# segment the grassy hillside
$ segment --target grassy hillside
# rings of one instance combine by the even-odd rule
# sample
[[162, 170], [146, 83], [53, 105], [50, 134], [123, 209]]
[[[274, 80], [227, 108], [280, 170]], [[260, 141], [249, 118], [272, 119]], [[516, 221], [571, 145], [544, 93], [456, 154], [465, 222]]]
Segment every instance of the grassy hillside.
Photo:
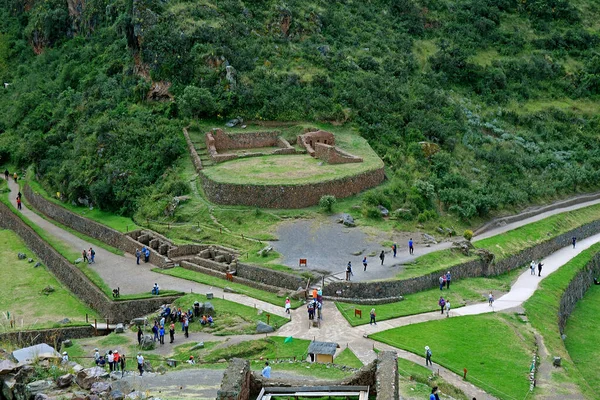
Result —
[[222, 0], [183, 1], [89, 0], [79, 9], [62, 0], [32, 1], [2, 0], [0, 27], [0, 79], [10, 84], [0, 95], [0, 164], [7, 160], [22, 167], [34, 163], [42, 183], [70, 200], [88, 196], [101, 208], [131, 215], [140, 196], [174, 196], [190, 191], [171, 169], [185, 149], [179, 129], [194, 119], [208, 119], [220, 122], [238, 115], [247, 120], [313, 121], [355, 125], [389, 168], [390, 183], [364, 200], [410, 211], [401, 217], [425, 220], [435, 215], [426, 211], [450, 212], [466, 220], [598, 187], [600, 156], [598, 141], [600, 79], [599, 0], [455, 0], [343, 0], [332, 2], [317, 0], [260, 1]]

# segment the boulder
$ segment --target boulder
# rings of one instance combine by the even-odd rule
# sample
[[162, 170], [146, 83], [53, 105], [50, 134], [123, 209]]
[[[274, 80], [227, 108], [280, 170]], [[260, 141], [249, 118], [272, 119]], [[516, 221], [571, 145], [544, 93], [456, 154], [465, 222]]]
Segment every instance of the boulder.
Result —
[[86, 395], [85, 400], [101, 400], [101, 399], [98, 395], [92, 394], [91, 394], [87, 396]]
[[156, 368], [156, 372], [159, 374], [164, 375], [167, 371], [166, 367], [164, 365], [160, 365]]
[[27, 256], [23, 253], [18, 253], [18, 259], [25, 259], [26, 257]]
[[[67, 324], [71, 323], [71, 320], [69, 318], [65, 318], [63, 319], [57, 323], [61, 324]], [[69, 347], [71, 346], [66, 346]], [[64, 342], [63, 343], [64, 345]]]
[[56, 382], [56, 386], [61, 389], [67, 388], [68, 387], [72, 385], [74, 379], [74, 375], [69, 373], [61, 376], [57, 378]]
[[269, 333], [274, 332], [274, 328], [271, 326], [267, 324], [262, 321], [257, 322], [256, 333]]
[[49, 399], [48, 395], [41, 393], [37, 393], [34, 398], [34, 400], [49, 400], [50, 398]]
[[125, 399], [132, 400], [142, 400], [146, 399], [146, 395], [142, 392], [139, 391], [135, 391], [130, 393], [125, 397]]
[[203, 349], [205, 347], [204, 342], [199, 342], [191, 348], [190, 351], [194, 351], [199, 349]]
[[18, 368], [17, 364], [7, 359], [0, 361], [0, 375], [5, 375], [10, 373], [14, 371]]
[[208, 292], [207, 294], [206, 292], [206, 298], [209, 299], [209, 300], [214, 298], [214, 294], [212, 292]]
[[142, 326], [142, 327], [146, 325], [148, 321], [147, 318], [136, 318], [132, 320], [132, 324], [136, 326]]
[[433, 244], [437, 244], [437, 242], [434, 237], [428, 234], [424, 233], [423, 236], [424, 240], [428, 243]]
[[469, 257], [471, 250], [475, 249], [474, 248], [473, 244], [465, 239], [461, 239], [452, 243], [453, 248], [458, 250], [465, 255]]
[[33, 258], [29, 258], [28, 261], [28, 263], [33, 263], [34, 261], [34, 259]]
[[55, 289], [55, 288], [49, 285], [43, 289], [42, 292], [43, 294], [48, 295], [56, 290]]
[[83, 258], [77, 258], [74, 262], [75, 264], [79, 264], [79, 263], [83, 262]]
[[495, 257], [493, 253], [486, 249], [480, 248], [482, 249], [477, 249], [475, 252], [486, 265], [491, 265]]
[[229, 287], [226, 287], [222, 290], [226, 293], [237, 293], [237, 291]]
[[273, 248], [272, 246], [266, 246], [257, 253], [260, 256], [265, 256], [270, 252], [274, 249]]
[[66, 348], [72, 347], [73, 345], [72, 341], [69, 339], [62, 341], [62, 346], [64, 346]]
[[70, 362], [69, 365], [71, 365], [71, 369], [76, 373], [77, 373], [83, 370], [85, 368], [79, 364], [78, 364], [74, 362]]
[[226, 123], [225, 125], [230, 128], [237, 126], [239, 124], [243, 123], [243, 119], [241, 117], [237, 117], [237, 118], [232, 119], [227, 122]]
[[34, 268], [36, 268], [42, 265], [41, 264], [40, 262], [36, 262], [34, 265]]
[[124, 325], [122, 323], [118, 323], [120, 324], [117, 324], [115, 329], [115, 333], [124, 333]]
[[30, 394], [33, 398], [36, 394], [50, 390], [52, 387], [52, 381], [48, 380], [39, 380], [30, 383], [26, 385], [26, 389]]
[[382, 205], [378, 205], [378, 208], [380, 212], [382, 217], [388, 217], [389, 215], [389, 210], [383, 206]]
[[145, 372], [154, 372], [154, 368], [152, 366], [148, 361], [144, 361], [144, 365], [143, 368]]
[[125, 396], [124, 393], [119, 390], [113, 390], [110, 394], [109, 396], [110, 400], [124, 400]]
[[141, 349], [144, 350], [152, 350], [154, 349], [156, 344], [153, 339], [153, 336], [148, 335], [144, 335], [142, 338], [141, 343]]
[[558, 367], [562, 366], [561, 365], [561, 357], [553, 357], [553, 366]]
[[129, 393], [133, 390], [132, 389], [131, 383], [126, 380], [119, 380], [112, 382], [112, 390], [115, 391], [119, 391], [123, 393]]
[[82, 370], [78, 373], [76, 377], [76, 382], [82, 389], [89, 390], [92, 386], [93, 383], [102, 381], [110, 375], [102, 368], [98, 367], [93, 367]]
[[352, 227], [356, 226], [353, 218], [350, 214], [344, 213], [339, 221], [339, 222], [348, 227]]
[[99, 382], [94, 382], [90, 388], [90, 392], [94, 394], [99, 394], [111, 391], [111, 384], [107, 382], [101, 381]]
[[211, 302], [206, 302], [205, 304], [204, 302], [203, 313], [203, 314], [214, 317], [216, 314], [214, 307]]

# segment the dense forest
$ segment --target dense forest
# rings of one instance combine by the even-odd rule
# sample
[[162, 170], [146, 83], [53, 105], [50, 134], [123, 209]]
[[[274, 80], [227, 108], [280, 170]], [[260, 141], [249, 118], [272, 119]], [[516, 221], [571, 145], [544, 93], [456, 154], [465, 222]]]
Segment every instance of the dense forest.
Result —
[[435, 218], [436, 210], [447, 211], [467, 219], [600, 187], [599, 102], [600, 98], [600, 0], [245, 0], [0, 0], [0, 79], [9, 84], [0, 90], [0, 162], [24, 167], [34, 164], [40, 180], [48, 187], [65, 194], [69, 200], [87, 196], [103, 209], [131, 215], [136, 209], [138, 199], [150, 191], [161, 191], [166, 197], [187, 191], [173, 167], [186, 150], [180, 129], [195, 117], [222, 121], [239, 115], [248, 120], [313, 121], [354, 124], [387, 164], [390, 183], [364, 197], [364, 202], [412, 210], [404, 218]]

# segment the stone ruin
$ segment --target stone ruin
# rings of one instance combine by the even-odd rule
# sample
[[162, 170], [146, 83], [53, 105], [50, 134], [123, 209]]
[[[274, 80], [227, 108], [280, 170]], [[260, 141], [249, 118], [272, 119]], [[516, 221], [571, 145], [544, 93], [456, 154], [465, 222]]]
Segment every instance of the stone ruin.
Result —
[[[205, 138], [208, 154], [213, 162], [217, 163], [239, 158], [269, 155], [297, 154], [296, 150], [288, 141], [281, 137], [279, 131], [260, 132], [226, 133], [223, 129], [215, 128], [210, 132], [206, 133]], [[248, 151], [234, 152], [237, 150], [244, 150], [246, 149], [253, 151]], [[264, 151], [258, 151], [255, 149], [264, 149]]]
[[310, 131], [298, 136], [297, 138], [297, 142], [300, 146], [304, 147], [313, 158], [317, 158], [329, 164], [355, 163], [364, 162], [362, 158], [353, 155], [335, 146], [335, 137], [333, 133], [321, 130]]

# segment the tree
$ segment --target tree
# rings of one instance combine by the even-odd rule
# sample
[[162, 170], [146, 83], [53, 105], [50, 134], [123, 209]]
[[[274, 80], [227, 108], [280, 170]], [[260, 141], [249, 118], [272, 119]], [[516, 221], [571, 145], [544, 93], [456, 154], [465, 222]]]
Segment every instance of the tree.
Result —
[[180, 99], [181, 103], [181, 108], [184, 114], [191, 117], [211, 116], [217, 111], [217, 105], [210, 91], [204, 88], [200, 88], [190, 85], [185, 87], [184, 92]]

